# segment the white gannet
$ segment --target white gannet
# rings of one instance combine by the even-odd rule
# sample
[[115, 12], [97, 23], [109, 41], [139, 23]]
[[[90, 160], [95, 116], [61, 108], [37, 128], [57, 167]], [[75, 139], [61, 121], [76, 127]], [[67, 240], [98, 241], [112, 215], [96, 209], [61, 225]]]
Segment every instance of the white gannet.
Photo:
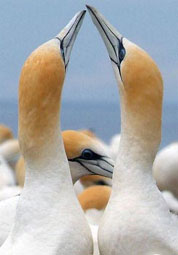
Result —
[[110, 153], [111, 156], [113, 160], [116, 160], [118, 152], [120, 140], [120, 134], [117, 134], [115, 135], [111, 138], [109, 147]]
[[68, 64], [71, 50], [77, 34], [82, 23], [85, 12], [84, 10], [76, 15], [66, 27], [53, 39], [42, 45], [31, 54], [26, 61], [22, 69], [19, 85], [19, 142], [21, 151], [25, 160], [26, 172], [25, 184], [17, 206], [15, 221], [14, 225], [7, 239], [0, 249], [0, 255], [29, 255], [33, 254], [40, 255], [48, 254], [46, 255], [92, 254], [93, 248], [91, 233], [79, 203], [75, 195], [70, 174], [69, 165], [65, 153], [60, 128], [59, 118], [60, 112], [60, 104], [63, 84], [65, 76], [65, 70]]
[[84, 211], [89, 223], [98, 225], [101, 217], [108, 202], [110, 195], [111, 191], [111, 187], [104, 185], [94, 185], [96, 186], [91, 186], [87, 188], [78, 195], [78, 198], [81, 206]]
[[0, 191], [1, 193], [1, 189], [8, 185], [15, 185], [15, 179], [14, 174], [12, 169], [8, 164], [7, 162], [1, 154], [0, 156]]
[[13, 138], [13, 134], [11, 129], [6, 126], [2, 124], [0, 124], [0, 144], [9, 139], [12, 139]]
[[162, 95], [163, 93], [163, 84], [161, 75], [159, 70], [155, 63], [145, 51], [122, 36], [95, 8], [88, 6], [88, 9], [93, 21], [101, 35], [107, 48], [112, 64], [118, 85], [120, 94], [121, 106], [121, 138], [116, 162], [113, 175], [113, 185], [110, 199], [105, 211], [99, 227], [99, 247], [101, 255], [142, 255], [140, 254], [149, 255], [157, 254], [164, 255], [174, 255], [178, 254], [178, 219], [171, 214], [166, 203], [157, 187], [152, 175], [152, 165], [161, 140]]
[[178, 199], [178, 142], [174, 142], [164, 148], [160, 151], [158, 153], [155, 159], [153, 166], [153, 175], [156, 181], [157, 185], [160, 190], [167, 190], [174, 194]]
[[12, 168], [14, 169], [17, 161], [20, 155], [20, 151], [19, 144], [17, 139], [7, 139], [9, 140], [5, 141], [1, 144], [0, 145], [0, 156], [1, 154], [11, 167]]
[[178, 199], [169, 191], [166, 190], [162, 191], [162, 194], [168, 206], [170, 211], [178, 215]]
[[[78, 179], [84, 175], [97, 174], [105, 175], [111, 178], [113, 170], [113, 162], [106, 153], [104, 149], [100, 143], [94, 139], [78, 131], [67, 130], [62, 132], [62, 134], [64, 145], [69, 162], [72, 178], [73, 184]], [[0, 247], [7, 237], [14, 222], [15, 217], [15, 213], [17, 204], [20, 197], [18, 196], [2, 202], [0, 202]], [[21, 187], [24, 185], [25, 171], [25, 162], [22, 156], [17, 163], [16, 172], [17, 182]], [[16, 189], [16, 192], [20, 193], [19, 187], [15, 185]], [[95, 176], [96, 179], [96, 175], [91, 175]], [[95, 195], [98, 197], [98, 194]]]

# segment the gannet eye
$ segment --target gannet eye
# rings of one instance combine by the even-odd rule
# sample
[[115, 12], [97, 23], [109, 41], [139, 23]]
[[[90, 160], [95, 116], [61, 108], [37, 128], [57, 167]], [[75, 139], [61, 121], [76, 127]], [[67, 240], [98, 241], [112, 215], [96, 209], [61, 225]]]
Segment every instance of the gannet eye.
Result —
[[121, 47], [119, 54], [120, 64], [121, 62], [124, 58], [126, 53], [125, 48], [124, 49], [122, 45], [122, 49]]
[[81, 155], [81, 158], [88, 160], [89, 160], [93, 159], [94, 155], [94, 154], [91, 150], [87, 149], [83, 150], [83, 151]]

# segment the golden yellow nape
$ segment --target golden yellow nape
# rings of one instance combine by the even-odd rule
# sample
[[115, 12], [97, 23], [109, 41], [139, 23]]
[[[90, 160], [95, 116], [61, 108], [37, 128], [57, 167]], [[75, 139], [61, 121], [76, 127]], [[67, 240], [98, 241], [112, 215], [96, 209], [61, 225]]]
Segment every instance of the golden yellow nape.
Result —
[[[33, 146], [38, 147], [42, 146], [48, 138], [54, 136], [53, 130], [58, 120], [58, 116], [60, 100], [65, 74], [65, 70], [64, 63], [59, 52], [59, 47], [57, 43], [51, 43], [49, 41], [38, 48], [30, 55], [23, 66], [20, 78], [19, 87], [19, 136], [21, 148], [22, 152], [25, 146], [26, 150], [32, 151]], [[39, 98], [44, 98], [44, 100], [39, 100]], [[28, 90], [30, 94], [34, 96], [29, 96]], [[24, 116], [28, 115], [28, 119]], [[31, 106], [33, 105], [33, 111]]]
[[91, 145], [91, 141], [92, 141], [91, 137], [84, 133], [80, 131], [70, 130], [65, 130], [67, 131], [63, 131], [62, 133], [64, 144], [65, 149], [66, 153], [68, 159], [71, 159], [79, 156], [84, 148], [90, 147]]
[[77, 131], [81, 131], [80, 132], [85, 134], [89, 136], [89, 137], [96, 138], [97, 138], [96, 134], [95, 133], [92, 129], [80, 129]]
[[111, 192], [111, 187], [106, 186], [102, 185], [96, 185], [98, 186], [93, 186], [89, 187], [86, 189], [81, 193], [78, 196], [79, 201], [83, 210], [85, 211], [91, 209], [104, 210], [108, 202]]

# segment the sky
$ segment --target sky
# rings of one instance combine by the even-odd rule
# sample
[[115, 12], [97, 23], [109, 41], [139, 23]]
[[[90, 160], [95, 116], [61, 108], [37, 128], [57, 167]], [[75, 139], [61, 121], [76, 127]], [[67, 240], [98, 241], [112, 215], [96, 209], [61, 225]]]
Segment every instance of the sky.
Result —
[[[63, 1], [57, 0], [45, 0], [41, 1], [23, 0], [0, 0], [0, 76], [1, 88], [0, 99], [13, 99], [17, 100], [18, 82], [21, 68], [28, 55], [37, 47], [44, 42], [54, 37], [68, 22], [73, 17], [75, 13], [85, 8], [85, 3], [95, 6], [124, 36], [137, 44], [147, 51], [154, 59], [157, 63], [163, 75], [165, 89], [164, 98], [164, 102], [178, 102], [178, 28], [177, 21], [178, 1], [146, 0], [94, 0], [96, 1], [68, 0]], [[118, 95], [116, 83], [106, 49], [88, 14], [87, 14], [73, 49], [64, 89], [63, 98], [64, 101], [70, 100], [74, 101], [81, 100], [105, 100], [114, 102], [118, 102]]]
[[[86, 1], [78, 0], [40, 0], [0, 0], [0, 82], [1, 86], [0, 101], [18, 101], [18, 82], [22, 65], [31, 52], [40, 45], [52, 38], [61, 31], [61, 30], [77, 12], [85, 8], [85, 4], [91, 5], [97, 8], [118, 30], [122, 35], [146, 50], [157, 63], [161, 71], [164, 82], [164, 107], [171, 104], [176, 110], [173, 118], [177, 119], [174, 123], [178, 123], [178, 19], [178, 0], [172, 0], [167, 1], [157, 0], [90, 0]], [[75, 103], [82, 102], [90, 106], [92, 102], [112, 104], [119, 104], [118, 89], [106, 48], [99, 34], [87, 13], [73, 48], [63, 91], [63, 102], [71, 102]], [[173, 128], [178, 130], [178, 124]]]

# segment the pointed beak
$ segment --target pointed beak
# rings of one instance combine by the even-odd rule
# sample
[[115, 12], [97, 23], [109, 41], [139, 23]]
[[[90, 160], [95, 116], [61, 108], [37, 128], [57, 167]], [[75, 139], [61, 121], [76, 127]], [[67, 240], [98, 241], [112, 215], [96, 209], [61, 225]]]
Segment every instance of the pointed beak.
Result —
[[111, 61], [115, 63], [118, 67], [119, 69], [120, 65], [120, 56], [119, 58], [120, 50], [120, 45], [122, 42], [123, 37], [122, 36], [104, 17], [101, 13], [100, 13], [93, 7], [86, 5], [93, 22], [98, 30], [101, 36], [102, 37], [108, 51]]
[[78, 158], [75, 161], [77, 162], [87, 170], [91, 174], [104, 176], [110, 178], [112, 178], [114, 166], [114, 161], [110, 158], [104, 156], [97, 160], [86, 160]]
[[65, 68], [67, 68], [69, 61], [72, 48], [78, 33], [81, 27], [86, 11], [85, 10], [76, 14], [63, 30], [55, 37], [60, 41], [60, 48], [62, 57], [64, 62]]

